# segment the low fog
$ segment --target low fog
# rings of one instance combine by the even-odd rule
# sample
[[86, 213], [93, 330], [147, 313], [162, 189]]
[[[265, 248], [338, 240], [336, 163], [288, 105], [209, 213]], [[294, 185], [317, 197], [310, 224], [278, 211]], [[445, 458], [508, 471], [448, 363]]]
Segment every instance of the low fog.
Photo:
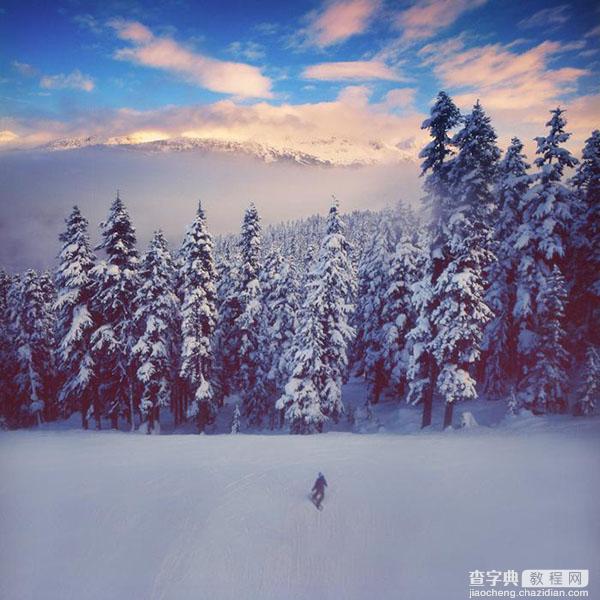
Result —
[[117, 188], [127, 205], [137, 230], [140, 247], [144, 247], [155, 229], [162, 228], [174, 248], [178, 246], [188, 223], [192, 221], [198, 200], [203, 199], [211, 233], [218, 234], [238, 231], [244, 208], [251, 201], [255, 202], [265, 225], [327, 211], [332, 193], [340, 200], [343, 212], [358, 209], [379, 209], [400, 199], [413, 203], [421, 195], [417, 165], [407, 162], [396, 165], [360, 167], [355, 168], [302, 166], [292, 163], [265, 163], [252, 157], [220, 154], [176, 153], [151, 155], [120, 148], [88, 148], [79, 150], [59, 152], [13, 152], [0, 154], [0, 264], [12, 272], [30, 267], [41, 269], [53, 266], [59, 249], [58, 235], [73, 204], [77, 203], [90, 222], [91, 241], [96, 244], [99, 238], [98, 223], [104, 219]]

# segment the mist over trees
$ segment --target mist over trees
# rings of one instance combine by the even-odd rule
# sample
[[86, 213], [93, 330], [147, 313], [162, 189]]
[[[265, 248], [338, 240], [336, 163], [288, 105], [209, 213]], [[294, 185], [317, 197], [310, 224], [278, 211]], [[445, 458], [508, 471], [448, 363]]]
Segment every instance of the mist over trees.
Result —
[[590, 134], [579, 161], [563, 146], [569, 137], [565, 110], [553, 109], [532, 158], [524, 156], [522, 142], [515, 137], [504, 153], [500, 152], [491, 120], [479, 102], [464, 116], [446, 93], [440, 92], [423, 127], [432, 139], [422, 151], [423, 210], [417, 213], [401, 203], [380, 212], [359, 211], [343, 215], [335, 198], [326, 217], [317, 216], [265, 228], [253, 203], [244, 212], [240, 236], [210, 236], [210, 218], [200, 204], [180, 249], [170, 249], [162, 232], [157, 230], [143, 256], [138, 249], [135, 229], [123, 199], [117, 194], [101, 227], [102, 243], [92, 250], [87, 221], [76, 206], [66, 220], [54, 273], [27, 271], [13, 276], [0, 269], [0, 418], [3, 427], [26, 427], [79, 414], [83, 427], [141, 429], [148, 433], [160, 433], [161, 415], [170, 410], [175, 425], [192, 422], [198, 431], [212, 431], [218, 411], [234, 396], [235, 410], [230, 432], [269, 427], [300, 434], [320, 432], [346, 415], [341, 389], [351, 376], [364, 378], [366, 411], [383, 399], [421, 406], [423, 428], [431, 425], [434, 405], [444, 408], [444, 427], [452, 426], [455, 403], [482, 398], [507, 404], [507, 412], [594, 414], [598, 406], [600, 367], [600, 131]]

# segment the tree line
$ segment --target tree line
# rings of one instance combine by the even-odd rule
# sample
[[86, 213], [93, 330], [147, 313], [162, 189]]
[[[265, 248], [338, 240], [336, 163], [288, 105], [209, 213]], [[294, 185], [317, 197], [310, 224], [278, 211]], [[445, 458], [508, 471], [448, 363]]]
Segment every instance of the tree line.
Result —
[[150, 433], [160, 431], [161, 410], [171, 410], [176, 424], [193, 419], [201, 432], [211, 425], [228, 395], [240, 394], [231, 431], [240, 430], [242, 415], [249, 427], [288, 427], [291, 433], [316, 433], [345, 413], [341, 387], [351, 373], [364, 377], [368, 384], [367, 411], [384, 393], [422, 406], [422, 427], [431, 425], [434, 402], [444, 406], [444, 426], [451, 425], [455, 403], [484, 396], [506, 401], [511, 413], [525, 407], [537, 414], [567, 411], [569, 396], [576, 414], [591, 414], [597, 406], [600, 371], [599, 337], [600, 255], [600, 131], [590, 134], [579, 162], [563, 145], [569, 138], [563, 109], [552, 110], [545, 137], [539, 137], [533, 168], [523, 153], [523, 144], [515, 137], [502, 157], [491, 121], [478, 101], [469, 114], [463, 116], [447, 94], [440, 92], [424, 125], [432, 140], [421, 152], [425, 210], [418, 214], [401, 204], [379, 213], [352, 214], [349, 236], [335, 201], [325, 222], [312, 218], [263, 231], [255, 205], [245, 211], [240, 236], [212, 239], [201, 204], [178, 252], [173, 255], [161, 231], [156, 231], [143, 257], [138, 252], [135, 230], [122, 199], [117, 195], [101, 228], [100, 261], [90, 245], [87, 221], [76, 206], [68, 217], [54, 274], [31, 271], [12, 276], [0, 270], [0, 417], [6, 426], [17, 427], [81, 414], [82, 427], [101, 427], [104, 418], [116, 429], [123, 420]]

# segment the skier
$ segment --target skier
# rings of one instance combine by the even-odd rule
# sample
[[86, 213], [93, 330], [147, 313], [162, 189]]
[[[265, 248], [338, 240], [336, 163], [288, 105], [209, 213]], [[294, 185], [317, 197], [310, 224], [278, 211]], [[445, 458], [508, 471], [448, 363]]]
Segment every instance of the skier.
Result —
[[321, 504], [324, 498], [324, 488], [328, 485], [326, 480], [323, 474], [319, 472], [318, 476], [313, 486], [312, 490], [312, 494], [311, 498], [316, 507], [320, 510], [322, 508]]

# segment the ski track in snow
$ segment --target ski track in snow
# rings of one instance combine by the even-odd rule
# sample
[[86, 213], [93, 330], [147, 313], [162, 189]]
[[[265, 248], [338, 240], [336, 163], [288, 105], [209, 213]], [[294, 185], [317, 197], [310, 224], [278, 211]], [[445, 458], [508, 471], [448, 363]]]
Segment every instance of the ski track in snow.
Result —
[[[597, 589], [600, 524], [597, 507], [599, 484], [599, 421], [579, 429], [575, 419], [566, 425], [523, 435], [518, 431], [458, 431], [425, 435], [358, 435], [335, 433], [313, 436], [205, 435], [142, 436], [112, 432], [24, 431], [0, 433], [0, 597], [15, 600], [124, 600], [273, 599], [360, 600], [364, 599], [451, 600], [468, 597], [468, 572], [475, 569], [590, 568], [593, 588]], [[319, 469], [328, 479], [323, 512], [318, 512], [307, 497]]]

